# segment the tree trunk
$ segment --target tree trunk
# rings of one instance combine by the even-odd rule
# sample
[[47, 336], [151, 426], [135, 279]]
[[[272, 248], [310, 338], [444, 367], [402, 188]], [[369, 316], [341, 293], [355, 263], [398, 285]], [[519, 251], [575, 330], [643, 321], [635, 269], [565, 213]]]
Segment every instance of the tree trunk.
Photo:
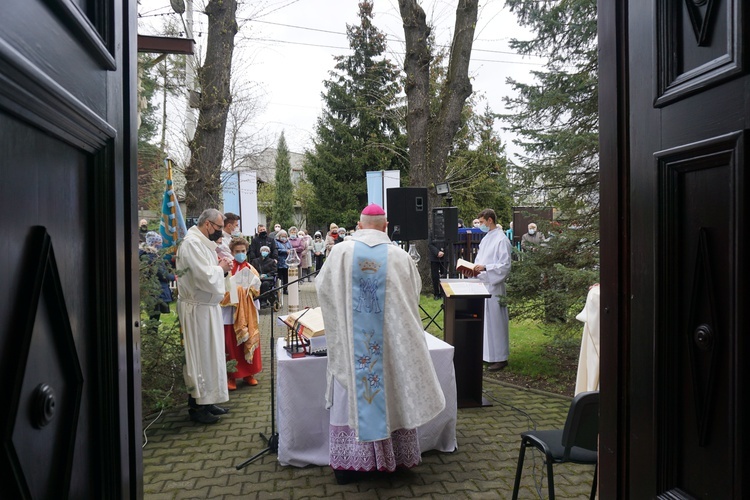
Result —
[[230, 85], [232, 56], [234, 47], [234, 38], [238, 28], [236, 21], [237, 0], [210, 0], [206, 6], [205, 12], [208, 18], [208, 29], [206, 59], [197, 74], [201, 93], [198, 121], [194, 138], [189, 143], [191, 154], [190, 163], [185, 171], [186, 183], [186, 200], [188, 216], [196, 216], [206, 208], [217, 208], [220, 204], [221, 180], [220, 176], [224, 150], [224, 143], [228, 111], [231, 101]]
[[[406, 47], [404, 69], [407, 75], [405, 89], [407, 100], [407, 128], [410, 166], [409, 175], [411, 187], [428, 187], [428, 198], [429, 208], [442, 205], [441, 199], [432, 187], [437, 183], [446, 182], [445, 174], [447, 157], [460, 124], [462, 108], [472, 92], [468, 71], [478, 11], [478, 0], [459, 0], [456, 15], [455, 28], [446, 80], [443, 85], [440, 96], [440, 107], [437, 116], [430, 116], [430, 65], [432, 58], [428, 45], [430, 30], [426, 23], [425, 13], [416, 0], [399, 0], [399, 6], [404, 28]], [[420, 260], [419, 269], [425, 286], [430, 286], [429, 259]], [[417, 247], [422, 256], [429, 256], [426, 241], [419, 241]]]

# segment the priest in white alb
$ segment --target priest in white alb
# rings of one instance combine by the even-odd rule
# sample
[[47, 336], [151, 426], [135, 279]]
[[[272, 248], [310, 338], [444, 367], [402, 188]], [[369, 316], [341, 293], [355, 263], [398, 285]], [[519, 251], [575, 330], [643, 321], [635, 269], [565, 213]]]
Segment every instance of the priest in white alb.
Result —
[[226, 278], [233, 262], [228, 258], [219, 259], [216, 252], [217, 242], [222, 236], [223, 216], [217, 209], [207, 209], [200, 214], [196, 226], [191, 227], [178, 249], [176, 261], [178, 292], [177, 311], [183, 334], [186, 360], [184, 377], [189, 396], [188, 400], [190, 418], [197, 423], [210, 424], [219, 421], [218, 415], [225, 414], [228, 410], [216, 405], [229, 400], [228, 395], [223, 321], [220, 304], [227, 290]]
[[418, 309], [421, 280], [415, 264], [404, 250], [392, 244], [386, 233], [387, 221], [382, 207], [372, 203], [361, 212], [358, 229], [351, 238], [333, 247], [315, 283], [325, 322], [328, 357], [326, 400], [330, 413], [330, 464], [340, 484], [348, 482], [356, 472], [387, 471], [419, 465], [421, 459], [417, 427], [430, 421], [444, 409], [445, 400], [429, 354]]
[[475, 277], [484, 282], [492, 296], [485, 300], [485, 312], [483, 346], [483, 360], [489, 364], [488, 370], [495, 371], [504, 369], [508, 365], [509, 351], [509, 317], [507, 308], [502, 302], [506, 294], [505, 283], [511, 268], [511, 246], [508, 238], [497, 223], [496, 215], [493, 209], [485, 209], [478, 216], [481, 230], [486, 233], [480, 243], [476, 257], [474, 271], [480, 273]]

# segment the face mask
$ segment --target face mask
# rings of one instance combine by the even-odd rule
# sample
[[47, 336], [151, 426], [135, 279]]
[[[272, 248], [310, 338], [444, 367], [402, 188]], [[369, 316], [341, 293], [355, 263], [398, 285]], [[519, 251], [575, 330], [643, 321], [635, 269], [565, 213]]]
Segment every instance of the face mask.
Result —
[[477, 223], [472, 224], [474, 225], [474, 227], [479, 228], [481, 227], [481, 224], [477, 222]]
[[489, 227], [486, 225], [480, 225], [479, 228], [482, 232], [486, 232], [485, 233], [489, 231]]
[[140, 231], [143, 232], [147, 232], [148, 229], [146, 225], [141, 225], [140, 227]]
[[536, 232], [536, 230], [534, 229], [529, 229], [528, 232], [530, 235], [534, 235]]
[[290, 234], [290, 239], [297, 239], [298, 235], [296, 234]]
[[243, 263], [246, 259], [246, 255], [247, 254], [238, 252], [234, 256], [235, 260], [239, 263]]
[[240, 231], [238, 230], [236, 230], [231, 233], [232, 237], [240, 237], [241, 235]]
[[264, 238], [267, 236], [267, 232], [265, 231], [261, 231], [263, 232], [259, 232], [258, 235], [259, 237]]
[[209, 234], [208, 239], [213, 242], [215, 242], [222, 238], [224, 232], [220, 229]]
[[268, 257], [269, 253], [264, 251], [265, 252], [261, 252], [261, 256], [264, 258]]
[[281, 227], [280, 226], [276, 226], [275, 225], [274, 230], [277, 232], [281, 230]]
[[283, 243], [287, 242], [287, 238], [279, 238], [279, 241]]

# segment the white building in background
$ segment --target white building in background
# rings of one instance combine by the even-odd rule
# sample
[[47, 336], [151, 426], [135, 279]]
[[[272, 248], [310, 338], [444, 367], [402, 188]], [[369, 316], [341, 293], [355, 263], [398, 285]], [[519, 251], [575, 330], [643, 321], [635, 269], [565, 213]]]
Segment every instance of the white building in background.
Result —
[[[278, 149], [269, 147], [260, 152], [257, 156], [248, 157], [239, 165], [238, 170], [246, 169], [257, 172], [257, 178], [259, 185], [262, 183], [273, 183], [275, 179], [277, 150]], [[303, 164], [304, 154], [289, 151], [289, 156], [291, 168], [291, 178], [293, 185], [297, 185], [300, 180], [304, 178]]]
[[[248, 157], [233, 171], [224, 173], [223, 185], [224, 189], [224, 205], [223, 210], [238, 213], [242, 218], [247, 220], [250, 224], [241, 224], [242, 232], [248, 235], [254, 235], [256, 223], [268, 224], [267, 209], [262, 202], [257, 201], [257, 193], [263, 184], [269, 184], [275, 182], [277, 149], [268, 147], [255, 156]], [[289, 151], [289, 156], [291, 171], [291, 179], [294, 186], [304, 179], [303, 162], [304, 154]], [[303, 228], [305, 224], [299, 205], [295, 205], [294, 223]], [[249, 196], [257, 206], [257, 211], [247, 205], [248, 191], [254, 191], [255, 196]], [[250, 179], [254, 177], [257, 185], [251, 187], [243, 185], [245, 183], [244, 179]]]

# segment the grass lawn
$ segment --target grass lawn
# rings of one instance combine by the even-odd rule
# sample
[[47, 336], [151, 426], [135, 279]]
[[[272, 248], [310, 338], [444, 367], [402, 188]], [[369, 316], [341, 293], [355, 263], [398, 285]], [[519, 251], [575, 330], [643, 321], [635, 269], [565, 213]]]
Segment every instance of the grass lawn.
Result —
[[[524, 387], [543, 390], [572, 397], [574, 389], [580, 345], [580, 336], [573, 341], [562, 344], [555, 342], [553, 337], [545, 333], [540, 324], [533, 322], [510, 320], [510, 357], [508, 367], [500, 372], [486, 372], [484, 376]], [[425, 330], [443, 340], [443, 313], [440, 309], [442, 301], [423, 295], [420, 299], [420, 304], [424, 310], [422, 311], [423, 324], [427, 324], [430, 320], [425, 318], [439, 312], [436, 323], [440, 328], [434, 324], [428, 326]]]

